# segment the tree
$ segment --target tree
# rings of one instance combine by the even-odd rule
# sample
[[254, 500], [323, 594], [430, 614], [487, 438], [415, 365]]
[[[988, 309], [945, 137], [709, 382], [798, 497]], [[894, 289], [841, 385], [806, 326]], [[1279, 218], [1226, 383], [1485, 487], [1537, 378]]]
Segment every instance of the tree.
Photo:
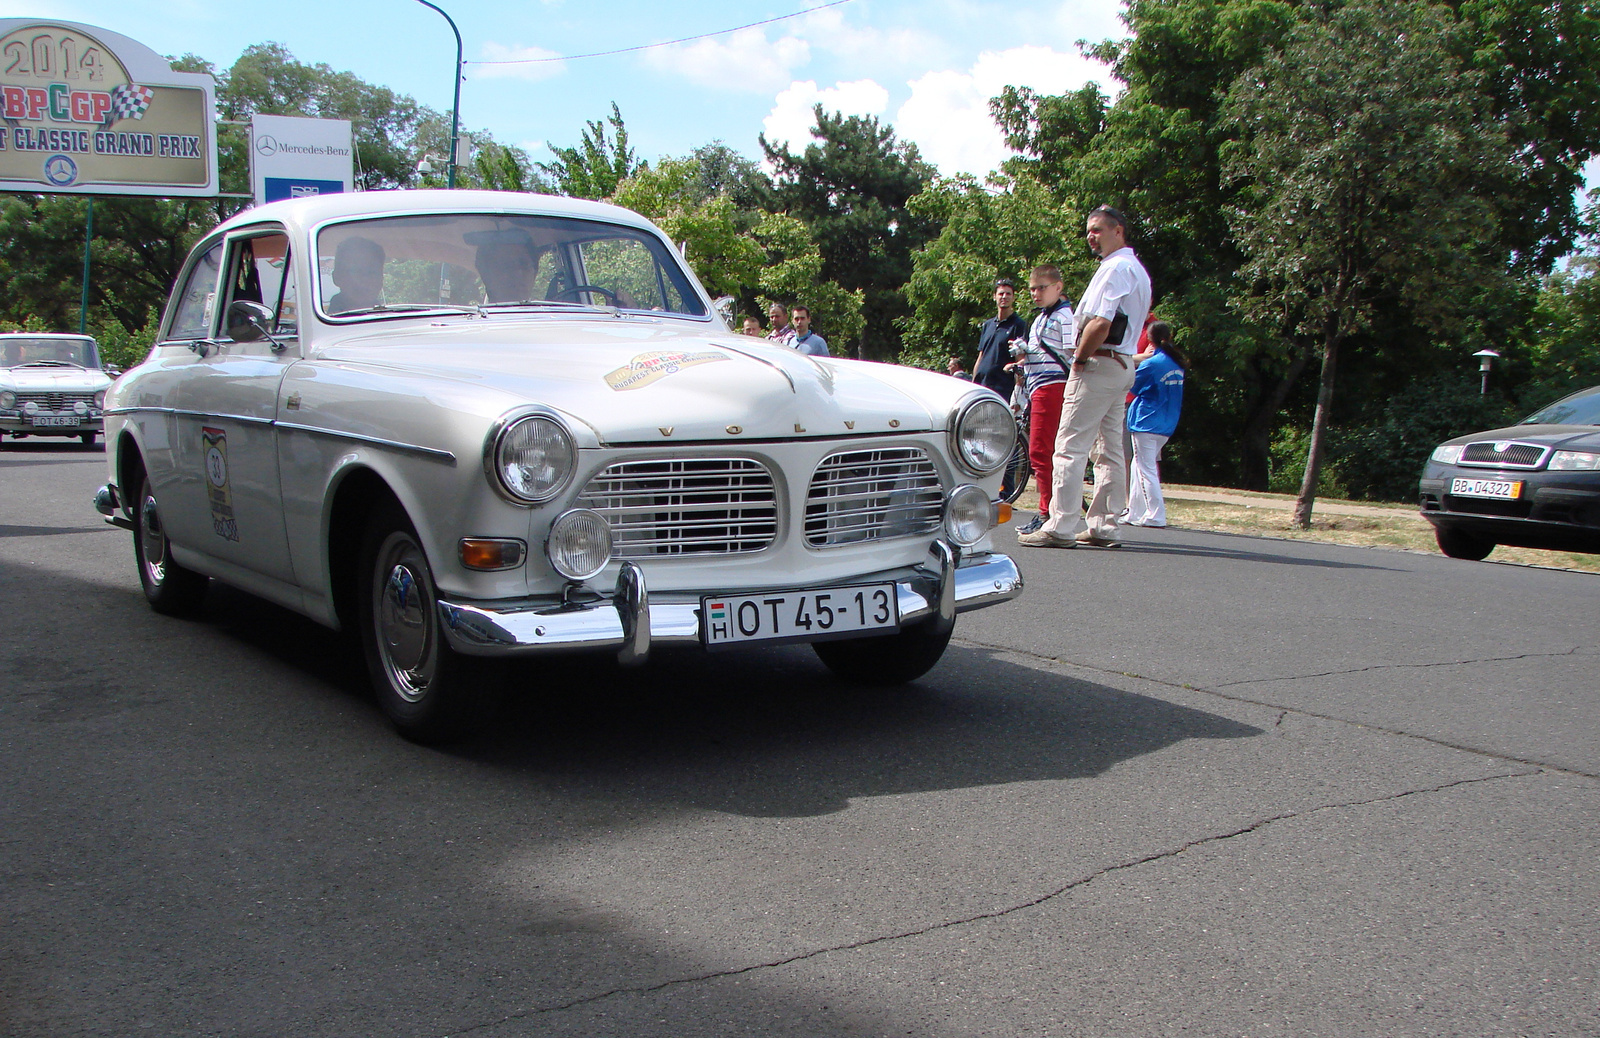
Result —
[[796, 217], [805, 223], [822, 254], [822, 278], [863, 293], [865, 326], [861, 355], [879, 359], [893, 359], [901, 344], [896, 322], [910, 312], [903, 289], [912, 272], [911, 255], [937, 233], [938, 226], [910, 209], [907, 203], [933, 180], [935, 170], [921, 160], [915, 145], [897, 141], [892, 127], [880, 125], [876, 118], [828, 114], [818, 104], [812, 142], [799, 154], [790, 151], [788, 142], [770, 142], [762, 135], [759, 142], [775, 174], [763, 208]]
[[1282, 50], [1238, 77], [1225, 112], [1244, 137], [1223, 152], [1226, 176], [1243, 186], [1242, 202], [1229, 213], [1230, 227], [1246, 257], [1233, 305], [1289, 343], [1313, 343], [1321, 358], [1321, 375], [1305, 474], [1295, 512], [1298, 525], [1309, 526], [1330, 415], [1340, 346], [1354, 335], [1371, 330], [1379, 301], [1395, 299], [1418, 321], [1437, 330], [1449, 329], [1475, 281], [1498, 275], [1491, 248], [1496, 227], [1493, 207], [1470, 190], [1486, 171], [1491, 174], [1507, 165], [1505, 132], [1489, 118], [1477, 73], [1461, 70], [1451, 50], [1457, 33], [1448, 9], [1421, 1], [1395, 6], [1381, 0], [1355, 0], [1330, 12], [1312, 9], [1290, 30]]
[[608, 136], [605, 124], [601, 120], [588, 121], [578, 147], [562, 147], [546, 143], [557, 159], [554, 163], [537, 163], [537, 168], [551, 179], [556, 193], [578, 198], [599, 199], [610, 197], [621, 183], [636, 171], [645, 167], [628, 144], [628, 134], [617, 103], [612, 102], [612, 114], [607, 120], [615, 134]]
[[640, 168], [620, 184], [609, 200], [641, 214], [659, 225], [671, 239], [683, 245], [685, 258], [705, 288], [714, 296], [738, 295], [757, 286], [766, 257], [760, 244], [749, 235], [731, 198], [727, 194], [705, 192], [700, 160], [663, 158], [654, 168]]

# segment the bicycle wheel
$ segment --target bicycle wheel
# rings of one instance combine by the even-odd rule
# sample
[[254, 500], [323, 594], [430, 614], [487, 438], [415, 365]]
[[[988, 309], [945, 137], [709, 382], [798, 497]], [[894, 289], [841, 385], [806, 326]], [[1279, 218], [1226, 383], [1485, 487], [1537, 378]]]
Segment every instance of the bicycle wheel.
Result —
[[1025, 490], [1031, 473], [1026, 427], [1025, 423], [1019, 423], [1019, 433], [1011, 456], [1007, 461], [1001, 486], [999, 492], [1001, 500], [1008, 503], [1016, 501]]

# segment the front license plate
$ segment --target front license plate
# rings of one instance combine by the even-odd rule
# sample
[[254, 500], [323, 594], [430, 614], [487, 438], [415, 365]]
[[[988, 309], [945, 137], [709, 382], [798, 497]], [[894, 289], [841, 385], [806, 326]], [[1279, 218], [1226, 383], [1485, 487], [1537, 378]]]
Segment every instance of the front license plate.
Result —
[[1519, 499], [1523, 481], [1514, 481], [1456, 478], [1452, 480], [1451, 493], [1454, 496], [1511, 500]]
[[32, 416], [29, 420], [30, 424], [36, 427], [69, 427], [79, 424], [79, 419], [72, 416]]
[[777, 640], [809, 641], [862, 632], [892, 632], [898, 628], [897, 593], [894, 583], [878, 584], [740, 596], [703, 597], [701, 602], [702, 636], [707, 647]]

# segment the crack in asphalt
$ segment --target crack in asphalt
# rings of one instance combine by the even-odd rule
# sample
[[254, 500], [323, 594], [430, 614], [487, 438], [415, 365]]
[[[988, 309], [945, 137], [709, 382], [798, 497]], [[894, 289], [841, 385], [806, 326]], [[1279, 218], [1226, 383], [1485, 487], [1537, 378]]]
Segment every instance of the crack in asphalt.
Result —
[[1319, 719], [1379, 733], [1418, 741], [1495, 760], [1600, 781], [1600, 774], [1565, 765], [1519, 757], [1511, 754], [1376, 724], [1222, 691], [1226, 687], [1261, 681], [1288, 681], [1372, 670], [1457, 666], [1477, 663], [1591, 654], [1577, 647], [1558, 653], [1529, 653], [1515, 656], [1423, 664], [1381, 664], [1348, 670], [1231, 682], [1209, 687], [1157, 678], [1134, 672], [1117, 670], [1076, 660], [1033, 653], [1010, 646], [973, 641], [964, 641], [972, 646], [1022, 656], [1102, 674], [1135, 679], [1164, 687], [1196, 692], [1237, 703], [1280, 711], [1273, 727], [1280, 727], [1288, 714]]
[[1173, 859], [1197, 848], [1251, 834], [1271, 825], [1337, 810], [1345, 810], [1393, 802], [1416, 796], [1439, 793], [1455, 787], [1537, 776], [1547, 773], [1547, 769], [1536, 767], [1530, 770], [1461, 779], [1362, 799], [1322, 805], [1270, 815], [1234, 829], [1197, 838], [1169, 848], [1105, 866], [1032, 899], [999, 908], [896, 933], [879, 935], [841, 944], [820, 947], [775, 960], [663, 981], [656, 984], [616, 988], [551, 1006], [535, 1007], [451, 1032], [443, 1038], [450, 1038], [545, 1014], [563, 1012], [626, 995], [647, 995], [673, 988], [775, 969], [837, 952], [852, 951], [1006, 917], [1047, 903], [1115, 873], [1152, 863]]
[[1220, 683], [1215, 688], [1219, 689], [1251, 684], [1345, 675], [1381, 670], [1422, 669], [1460, 666], [1484, 663], [1511, 662], [1521, 660], [1581, 655], [1592, 655], [1577, 645], [1567, 650], [1559, 652], [1531, 653], [1478, 659], [1413, 663], [1378, 664], [1346, 669], [1282, 676], [1254, 678]]

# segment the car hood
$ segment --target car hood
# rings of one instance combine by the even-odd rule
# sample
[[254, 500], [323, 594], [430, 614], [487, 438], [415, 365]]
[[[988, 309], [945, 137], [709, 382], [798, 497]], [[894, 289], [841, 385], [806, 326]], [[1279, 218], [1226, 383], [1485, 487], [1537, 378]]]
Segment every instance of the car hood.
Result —
[[1444, 442], [1451, 445], [1490, 441], [1514, 441], [1546, 445], [1557, 448], [1600, 451], [1600, 427], [1588, 425], [1542, 425], [1521, 425], [1463, 435]]
[[828, 437], [882, 433], [908, 433], [942, 428], [958, 401], [974, 392], [974, 385], [934, 373], [890, 365], [810, 357], [748, 337], [714, 334], [692, 335], [663, 321], [618, 319], [545, 321], [495, 319], [360, 336], [318, 352], [317, 360], [481, 386], [487, 411], [495, 415], [519, 404], [538, 404], [560, 411], [592, 429], [602, 444], [708, 440]]
[[25, 365], [0, 369], [0, 386], [18, 391], [66, 392], [95, 392], [109, 387], [113, 380], [100, 370], [40, 365]]

